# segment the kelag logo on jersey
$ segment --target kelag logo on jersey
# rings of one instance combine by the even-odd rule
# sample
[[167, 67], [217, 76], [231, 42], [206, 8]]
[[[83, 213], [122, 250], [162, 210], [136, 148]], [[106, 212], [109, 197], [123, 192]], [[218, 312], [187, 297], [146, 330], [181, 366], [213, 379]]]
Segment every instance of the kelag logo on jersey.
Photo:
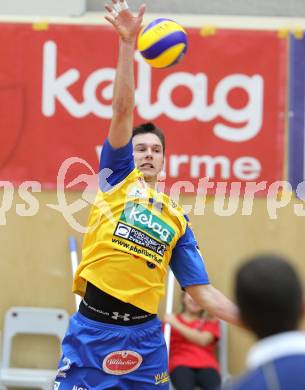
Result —
[[172, 240], [176, 232], [167, 224], [162, 220], [152, 213], [147, 209], [139, 204], [128, 202], [125, 207], [125, 209], [120, 218], [120, 221], [125, 222], [129, 225], [133, 226], [147, 233], [153, 237], [157, 240], [162, 242], [168, 245]]
[[[174, 229], [143, 206], [129, 201], [126, 205], [114, 232], [115, 236], [124, 239], [124, 242], [114, 241], [121, 247], [146, 256], [155, 260], [156, 262], [161, 263], [163, 259], [153, 255], [148, 250], [153, 252], [157, 255], [163, 257], [167, 247], [171, 242], [175, 234]], [[126, 240], [135, 244], [134, 246], [126, 243]], [[137, 246], [140, 246], [144, 249], [141, 249]]]

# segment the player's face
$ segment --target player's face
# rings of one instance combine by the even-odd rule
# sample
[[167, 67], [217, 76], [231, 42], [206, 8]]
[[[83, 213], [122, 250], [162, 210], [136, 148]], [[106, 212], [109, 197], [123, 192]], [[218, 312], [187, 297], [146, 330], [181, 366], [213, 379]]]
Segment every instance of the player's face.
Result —
[[200, 313], [202, 310], [202, 309], [192, 298], [189, 294], [185, 293], [183, 300], [184, 305], [186, 310], [187, 311], [194, 314], [196, 313]]
[[147, 182], [156, 180], [158, 175], [162, 169], [164, 161], [163, 150], [162, 144], [158, 136], [152, 133], [146, 133], [144, 134], [139, 134], [133, 137], [133, 151], [135, 163], [138, 169], [143, 173], [144, 177]]

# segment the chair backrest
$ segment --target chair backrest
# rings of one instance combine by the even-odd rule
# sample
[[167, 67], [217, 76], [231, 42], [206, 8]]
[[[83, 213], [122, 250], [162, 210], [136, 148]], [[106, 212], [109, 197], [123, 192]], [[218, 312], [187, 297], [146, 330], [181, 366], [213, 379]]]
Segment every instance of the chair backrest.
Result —
[[12, 347], [12, 340], [15, 335], [20, 334], [52, 335], [58, 337], [60, 341], [62, 340], [68, 327], [69, 317], [68, 313], [64, 309], [50, 308], [24, 307], [12, 307], [6, 312], [5, 317], [3, 333], [2, 356], [2, 368], [8, 368], [10, 364], [11, 351]]

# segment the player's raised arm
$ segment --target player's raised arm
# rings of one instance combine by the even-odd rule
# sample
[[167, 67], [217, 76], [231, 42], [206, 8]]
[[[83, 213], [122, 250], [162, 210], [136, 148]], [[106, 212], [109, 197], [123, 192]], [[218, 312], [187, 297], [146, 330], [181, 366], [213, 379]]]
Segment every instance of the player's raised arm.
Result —
[[145, 10], [145, 5], [141, 5], [138, 15], [135, 16], [131, 13], [125, 0], [112, 0], [112, 4], [107, 4], [105, 7], [109, 14], [105, 17], [107, 21], [111, 23], [119, 36], [119, 54], [114, 85], [113, 102], [112, 104], [113, 112], [108, 138], [111, 145], [115, 148], [119, 148], [126, 145], [129, 141], [132, 135], [134, 102], [135, 89], [134, 84], [134, 54], [137, 35], [140, 28]]

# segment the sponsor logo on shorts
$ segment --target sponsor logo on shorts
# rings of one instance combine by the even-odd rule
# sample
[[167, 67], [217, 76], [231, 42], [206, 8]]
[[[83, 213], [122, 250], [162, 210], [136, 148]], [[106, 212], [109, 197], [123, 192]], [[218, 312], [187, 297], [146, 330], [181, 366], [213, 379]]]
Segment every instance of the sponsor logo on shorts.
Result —
[[102, 366], [103, 366], [103, 370], [107, 373], [115, 375], [123, 375], [134, 371], [138, 369], [141, 364], [143, 360], [142, 356], [136, 352], [128, 350], [123, 350], [121, 351], [116, 351], [109, 354], [104, 358]]
[[165, 371], [161, 373], [155, 375], [155, 385], [157, 385], [169, 382], [169, 376], [168, 371]]
[[87, 390], [87, 388], [76, 386], [78, 385], [74, 385], [72, 389], [73, 390]]

